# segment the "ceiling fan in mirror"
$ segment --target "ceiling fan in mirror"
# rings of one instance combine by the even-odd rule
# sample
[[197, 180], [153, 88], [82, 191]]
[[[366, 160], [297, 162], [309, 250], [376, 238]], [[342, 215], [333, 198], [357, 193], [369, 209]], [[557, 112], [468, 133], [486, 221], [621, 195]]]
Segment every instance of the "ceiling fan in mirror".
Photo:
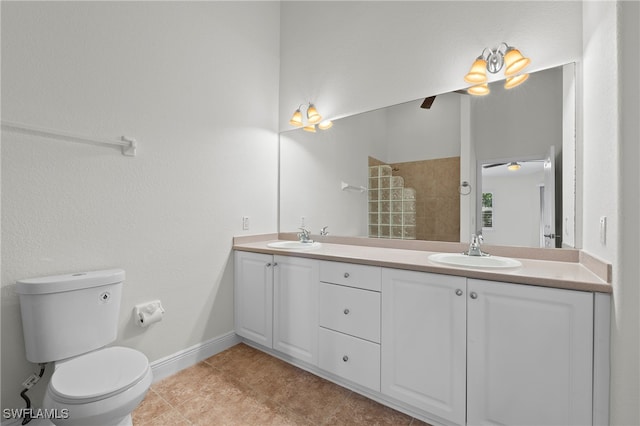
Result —
[[[430, 109], [436, 98], [436, 96], [429, 96], [431, 97], [426, 97], [420, 106], [420, 108], [425, 109]], [[465, 90], [456, 90], [452, 92], [455, 93], [461, 94], [465, 95], [470, 94]]]

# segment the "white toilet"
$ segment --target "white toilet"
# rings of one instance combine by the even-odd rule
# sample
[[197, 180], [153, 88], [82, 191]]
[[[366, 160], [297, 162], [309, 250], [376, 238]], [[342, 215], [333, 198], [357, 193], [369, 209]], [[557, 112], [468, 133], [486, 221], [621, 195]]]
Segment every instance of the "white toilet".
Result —
[[57, 414], [58, 419], [51, 419], [57, 425], [132, 425], [131, 413], [144, 398], [152, 382], [152, 374], [147, 357], [139, 351], [123, 347], [104, 347], [116, 339], [122, 289], [125, 273], [120, 269], [98, 271], [21, 280], [16, 283], [16, 292], [19, 293], [27, 359], [34, 363], [54, 362], [54, 369], [43, 403], [43, 408]]

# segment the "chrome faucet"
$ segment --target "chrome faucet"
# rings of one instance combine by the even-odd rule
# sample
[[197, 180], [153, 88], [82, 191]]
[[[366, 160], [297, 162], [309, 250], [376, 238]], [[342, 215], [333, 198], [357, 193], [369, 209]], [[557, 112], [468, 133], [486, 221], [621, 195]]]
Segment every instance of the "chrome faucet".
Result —
[[325, 236], [328, 235], [329, 232], [327, 230], [328, 226], [325, 226], [321, 228], [320, 233], [321, 236]]
[[304, 243], [311, 243], [315, 242], [310, 238], [310, 231], [303, 227], [300, 227], [302, 228], [298, 228], [302, 231], [296, 235], [298, 236], [299, 242]]
[[491, 256], [487, 253], [481, 251], [481, 245], [484, 241], [482, 234], [478, 230], [478, 234], [472, 234], [471, 241], [469, 246], [469, 250], [463, 254], [470, 256]]

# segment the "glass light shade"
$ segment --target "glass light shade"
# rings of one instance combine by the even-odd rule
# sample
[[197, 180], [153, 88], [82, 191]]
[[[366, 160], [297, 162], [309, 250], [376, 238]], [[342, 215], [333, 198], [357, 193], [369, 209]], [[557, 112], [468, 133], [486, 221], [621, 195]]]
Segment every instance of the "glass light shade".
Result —
[[302, 118], [302, 114], [299, 108], [294, 113], [289, 122], [289, 124], [296, 127], [300, 127], [303, 125]]
[[468, 74], [464, 78], [465, 82], [472, 84], [478, 84], [485, 83], [487, 80], [486, 71], [487, 63], [482, 57], [478, 57], [474, 62]]
[[333, 125], [332, 121], [330, 120], [325, 120], [318, 124], [318, 128], [319, 128], [322, 130], [326, 130], [332, 127]]
[[312, 124], [311, 125], [307, 125], [303, 127], [303, 130], [309, 132], [315, 133], [316, 131], [316, 126]]
[[316, 124], [322, 120], [322, 117], [318, 112], [315, 107], [311, 103], [307, 111], [307, 119], [308, 123], [312, 124]]
[[523, 74], [507, 78], [506, 81], [505, 86], [504, 84], [505, 89], [510, 89], [516, 87], [521, 84], [528, 79], [529, 75], [530, 74]]
[[480, 85], [473, 86], [467, 89], [467, 93], [471, 95], [478, 96], [482, 96], [486, 95], [490, 93], [490, 88], [489, 90], [488, 84], [478, 84]]
[[516, 171], [520, 169], [521, 167], [522, 166], [518, 163], [516, 162], [512, 162], [508, 164], [507, 169], [511, 171]]
[[513, 48], [509, 48], [505, 55], [505, 70], [504, 75], [508, 77], [516, 74], [529, 65], [530, 59], [525, 57], [521, 54], [519, 50]]

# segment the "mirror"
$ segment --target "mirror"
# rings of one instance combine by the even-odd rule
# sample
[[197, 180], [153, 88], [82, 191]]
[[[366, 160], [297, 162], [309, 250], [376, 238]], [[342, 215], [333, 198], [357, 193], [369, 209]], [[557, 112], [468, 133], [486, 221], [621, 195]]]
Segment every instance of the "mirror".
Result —
[[[503, 89], [503, 82], [490, 83], [491, 94], [475, 98], [461, 91], [437, 95], [428, 109], [421, 108], [424, 98], [335, 120], [332, 129], [310, 133], [297, 129], [280, 133], [280, 232], [293, 232], [303, 225], [316, 234], [326, 225], [330, 235], [451, 241], [467, 241], [472, 233], [482, 227], [487, 244], [530, 246], [572, 246], [575, 239], [573, 225], [575, 174], [573, 165], [567, 168], [562, 165], [574, 160], [574, 127], [573, 63], [565, 66], [532, 73], [527, 82], [512, 90]], [[509, 221], [519, 224], [518, 213], [508, 208], [509, 204], [528, 207], [533, 216], [522, 238], [503, 238]], [[537, 174], [524, 178], [531, 164], [537, 163], [543, 167], [550, 151], [554, 150], [555, 170], [553, 183], [546, 182]], [[521, 172], [506, 178], [510, 185], [501, 184], [494, 178], [485, 177], [482, 171], [492, 169], [495, 174], [511, 162], [521, 162]], [[493, 193], [492, 227], [483, 227], [482, 192]], [[541, 204], [553, 210], [555, 218], [550, 229], [541, 228]], [[548, 242], [534, 236], [544, 234], [555, 236]], [[515, 181], [526, 181], [527, 189], [516, 188]], [[541, 188], [549, 188], [541, 200]], [[512, 230], [505, 234], [515, 237], [516, 232]]]

